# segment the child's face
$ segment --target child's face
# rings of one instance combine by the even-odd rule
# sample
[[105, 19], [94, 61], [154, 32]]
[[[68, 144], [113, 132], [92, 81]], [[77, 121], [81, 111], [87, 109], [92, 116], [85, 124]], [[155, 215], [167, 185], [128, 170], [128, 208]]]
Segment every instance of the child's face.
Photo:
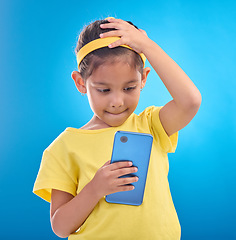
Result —
[[144, 68], [144, 73], [143, 75], [137, 70], [130, 66], [129, 64], [122, 61], [120, 61], [110, 64], [105, 64], [99, 67], [93, 72], [91, 76], [87, 78], [85, 86], [88, 98], [91, 108], [94, 112], [94, 116], [90, 122], [91, 126], [96, 126], [99, 128], [114, 126], [112, 127], [119, 126], [124, 123], [127, 119], [134, 111], [137, 107], [140, 95], [140, 89], [144, 87], [146, 80], [147, 75], [146, 71], [151, 71]]

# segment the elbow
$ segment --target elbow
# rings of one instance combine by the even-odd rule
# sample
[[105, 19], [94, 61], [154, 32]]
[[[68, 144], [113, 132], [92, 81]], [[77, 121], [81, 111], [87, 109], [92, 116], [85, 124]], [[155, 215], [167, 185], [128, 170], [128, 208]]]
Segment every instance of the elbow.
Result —
[[61, 238], [68, 238], [69, 236], [69, 235], [61, 232], [55, 231], [53, 228], [53, 232], [56, 233], [54, 234]]
[[61, 238], [66, 238], [70, 236], [68, 235], [72, 234], [66, 230], [65, 227], [65, 223], [64, 225], [61, 221], [60, 223], [60, 219], [57, 218], [56, 214], [54, 214], [54, 215], [51, 219], [51, 226], [53, 231], [57, 236]]
[[55, 234], [56, 235], [61, 238], [68, 238], [69, 236], [70, 235], [58, 233], [53, 230], [53, 231]]
[[70, 234], [69, 234], [58, 227], [52, 224], [51, 227], [52, 225], [52, 229], [55, 234], [56, 235], [61, 238], [65, 238], [69, 237]]
[[198, 91], [194, 94], [192, 101], [191, 102], [191, 108], [197, 112], [198, 112], [199, 109], [201, 105], [202, 99], [201, 93]]
[[188, 112], [191, 111], [189, 112], [194, 112], [196, 114], [198, 111], [200, 107], [202, 101], [202, 97], [200, 92], [197, 90], [193, 95], [186, 100], [184, 106], [185, 104], [185, 108]]

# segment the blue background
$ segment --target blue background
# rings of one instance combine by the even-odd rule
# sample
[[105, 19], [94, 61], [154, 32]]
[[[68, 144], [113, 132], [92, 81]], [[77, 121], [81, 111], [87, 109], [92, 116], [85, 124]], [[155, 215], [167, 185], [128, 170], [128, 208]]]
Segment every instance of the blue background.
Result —
[[[187, 127], [180, 131], [177, 152], [169, 155], [170, 163], [169, 181], [174, 201], [182, 227], [182, 240], [207, 239], [236, 239], [235, 227], [236, 205], [236, 187], [235, 174], [236, 166], [234, 150], [235, 146], [236, 121], [235, 106], [235, 71], [236, 49], [235, 45], [236, 33], [236, 1], [186, 1], [182, 0], [149, 1], [86, 1], [64, 1], [0, 0], [0, 75], [1, 79], [0, 94], [0, 211], [0, 239], [59, 239], [51, 230], [49, 218], [49, 204], [33, 194], [32, 189], [39, 167], [43, 150], [67, 127], [80, 127], [88, 121], [92, 115], [86, 96], [82, 97], [77, 90], [70, 75], [76, 68], [76, 61], [74, 51], [78, 34], [83, 27], [92, 21], [110, 16], [132, 21], [140, 28], [146, 30], [150, 38], [157, 43], [182, 67], [199, 89], [202, 95], [202, 105], [197, 115]], [[148, 78], [147, 84], [142, 94], [136, 113], [140, 112], [149, 105], [162, 105], [172, 99], [153, 69]]]

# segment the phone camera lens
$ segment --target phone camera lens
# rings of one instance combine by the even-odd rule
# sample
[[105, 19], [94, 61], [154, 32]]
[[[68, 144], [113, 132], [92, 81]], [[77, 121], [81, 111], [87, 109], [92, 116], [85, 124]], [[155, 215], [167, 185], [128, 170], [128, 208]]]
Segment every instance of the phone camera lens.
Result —
[[120, 139], [120, 140], [122, 143], [126, 143], [128, 140], [129, 139], [125, 136], [122, 136]]

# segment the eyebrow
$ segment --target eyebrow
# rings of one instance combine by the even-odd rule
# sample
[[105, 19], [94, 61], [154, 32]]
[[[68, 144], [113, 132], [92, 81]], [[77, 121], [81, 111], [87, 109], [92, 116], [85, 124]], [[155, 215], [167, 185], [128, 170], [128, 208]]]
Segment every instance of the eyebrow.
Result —
[[[99, 82], [93, 82], [93, 84], [100, 85], [109, 85], [109, 83]], [[139, 81], [137, 80], [131, 80], [131, 81], [124, 83], [126, 84], [135, 83]]]

